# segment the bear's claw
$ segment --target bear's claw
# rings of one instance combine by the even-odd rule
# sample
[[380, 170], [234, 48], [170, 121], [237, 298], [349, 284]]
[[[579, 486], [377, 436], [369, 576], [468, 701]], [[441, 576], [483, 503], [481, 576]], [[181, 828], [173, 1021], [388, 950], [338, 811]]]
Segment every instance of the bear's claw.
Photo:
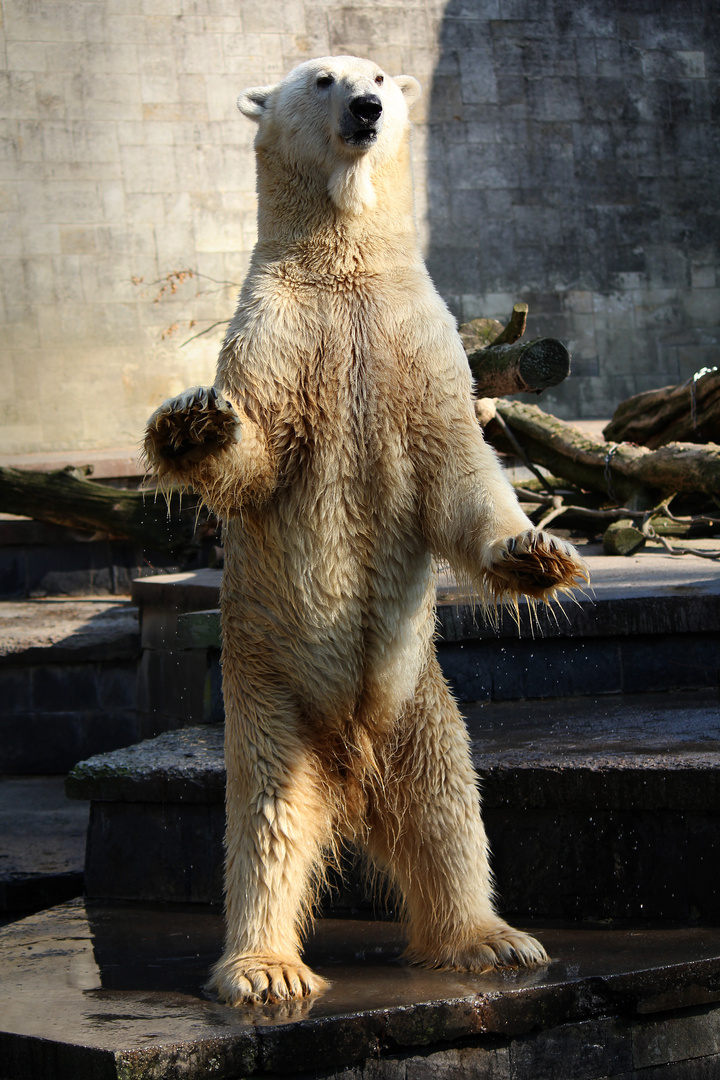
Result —
[[220, 396], [215, 387], [197, 387], [186, 391], [177, 397], [164, 402], [151, 417], [147, 425], [144, 453], [149, 468], [160, 478], [170, 473], [180, 475], [209, 454], [218, 454], [236, 441], [239, 427], [239, 419], [232, 405]]
[[515, 599], [519, 594], [546, 601], [556, 598], [558, 594], [589, 583], [589, 574], [585, 564], [573, 547], [557, 537], [539, 530], [529, 529], [518, 535], [493, 544], [485, 576], [494, 599]]
[[327, 981], [313, 972], [299, 960], [284, 961], [273, 958], [233, 956], [220, 961], [215, 968], [208, 987], [217, 994], [222, 1002], [235, 1006], [284, 1003], [308, 997], [325, 989], [328, 985]]

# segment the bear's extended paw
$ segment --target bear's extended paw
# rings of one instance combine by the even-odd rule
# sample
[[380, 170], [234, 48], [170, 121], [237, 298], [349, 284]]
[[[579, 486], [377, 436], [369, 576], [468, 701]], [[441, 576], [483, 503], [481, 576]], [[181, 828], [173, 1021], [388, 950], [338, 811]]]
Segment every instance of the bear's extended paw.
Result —
[[495, 543], [490, 550], [485, 575], [489, 588], [494, 599], [516, 599], [520, 594], [539, 600], [548, 601], [556, 598], [558, 594], [589, 584], [589, 575], [587, 567], [574, 548], [559, 538], [539, 530], [529, 529], [519, 535]]
[[271, 957], [230, 955], [222, 958], [213, 971], [208, 988], [216, 993], [222, 1002], [235, 1006], [285, 1003], [304, 998], [323, 990], [329, 985], [326, 980], [314, 973], [298, 959], [287, 961]]
[[180, 474], [210, 454], [218, 454], [236, 441], [239, 427], [238, 416], [231, 404], [219, 396], [215, 388], [195, 387], [163, 403], [148, 421], [144, 446], [144, 455], [150, 469], [161, 477], [169, 473]]
[[512, 927], [500, 919], [486, 927], [481, 927], [461, 941], [438, 946], [437, 950], [429, 954], [415, 953], [410, 947], [405, 956], [411, 962], [437, 968], [482, 973], [501, 967], [530, 967], [536, 964], [548, 962], [549, 958], [542, 944], [529, 934]]

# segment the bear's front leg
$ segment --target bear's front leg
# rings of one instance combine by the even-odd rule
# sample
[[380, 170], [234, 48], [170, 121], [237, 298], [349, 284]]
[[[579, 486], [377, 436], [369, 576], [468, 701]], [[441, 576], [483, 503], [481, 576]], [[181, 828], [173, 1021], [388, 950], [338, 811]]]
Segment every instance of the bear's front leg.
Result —
[[183, 478], [193, 466], [210, 456], [220, 454], [236, 442], [239, 430], [239, 418], [231, 404], [220, 396], [215, 388], [196, 387], [185, 391], [177, 397], [166, 401], [157, 409], [148, 422], [144, 447], [145, 458], [152, 471], [160, 476], [172, 475]]

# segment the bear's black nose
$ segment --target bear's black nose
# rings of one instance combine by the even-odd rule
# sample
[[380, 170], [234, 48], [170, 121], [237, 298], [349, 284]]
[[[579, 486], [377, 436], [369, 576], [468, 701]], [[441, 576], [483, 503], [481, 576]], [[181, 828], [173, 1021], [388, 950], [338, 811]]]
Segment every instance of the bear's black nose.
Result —
[[350, 112], [357, 120], [366, 125], [374, 124], [379, 118], [382, 112], [382, 105], [380, 99], [374, 95], [362, 95], [351, 100], [348, 107]]

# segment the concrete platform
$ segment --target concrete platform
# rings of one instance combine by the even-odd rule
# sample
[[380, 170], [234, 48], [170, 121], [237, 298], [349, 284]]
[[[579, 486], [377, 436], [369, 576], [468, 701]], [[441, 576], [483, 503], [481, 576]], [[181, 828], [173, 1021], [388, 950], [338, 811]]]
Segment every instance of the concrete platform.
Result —
[[0, 602], [0, 665], [7, 666], [12, 663], [30, 664], [38, 660], [46, 660], [58, 663], [104, 659], [109, 653], [115, 658], [136, 659], [139, 651], [139, 625], [137, 609], [131, 605], [129, 595], [114, 598], [93, 596]]
[[6, 777], [0, 777], [0, 916], [33, 912], [82, 894], [88, 807], [66, 798], [62, 777]]
[[720, 929], [655, 927], [611, 929], [533, 927], [552, 955], [552, 963], [532, 970], [476, 975], [410, 969], [397, 961], [404, 941], [399, 926], [380, 922], [329, 920], [319, 922], [306, 950], [306, 959], [332, 982], [328, 992], [294, 1009], [279, 1006], [237, 1011], [207, 999], [201, 987], [221, 946], [221, 918], [210, 910], [179, 911], [98, 906], [74, 902], [0, 929], [0, 1056], [3, 1080], [128, 1080], [232, 1079], [258, 1075], [335, 1078], [342, 1080], [420, 1080], [471, 1077], [487, 1080], [583, 1080], [717, 1076], [720, 1055]]
[[[483, 810], [504, 911], [533, 917], [720, 919], [720, 711], [716, 690], [702, 692], [483, 704], [464, 707], [483, 795]], [[92, 800], [86, 866], [86, 888], [90, 897], [177, 902], [217, 902], [221, 900], [224, 778], [221, 726], [205, 725], [167, 733], [145, 743], [80, 763], [67, 780], [70, 796]], [[336, 905], [372, 908], [373, 902], [352, 865]]]

